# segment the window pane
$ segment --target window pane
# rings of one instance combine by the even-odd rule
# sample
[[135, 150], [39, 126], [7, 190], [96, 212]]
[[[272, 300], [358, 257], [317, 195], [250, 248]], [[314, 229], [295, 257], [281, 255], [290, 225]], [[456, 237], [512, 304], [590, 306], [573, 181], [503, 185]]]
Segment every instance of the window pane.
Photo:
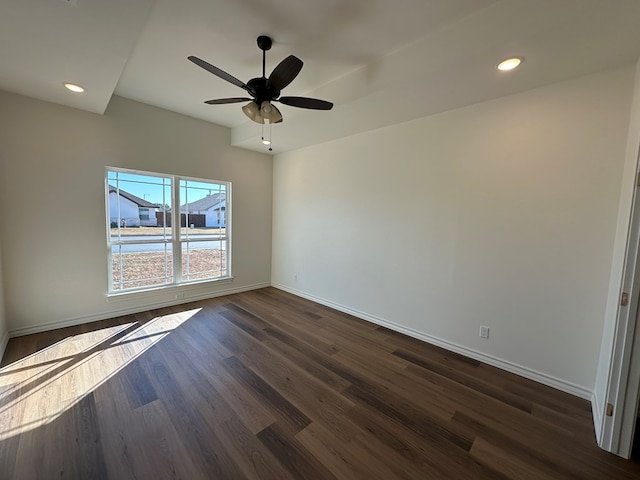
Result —
[[141, 237], [150, 237], [165, 240], [171, 237], [170, 223], [171, 201], [171, 178], [120, 172], [108, 172], [108, 182], [109, 188], [108, 205], [111, 240], [121, 239], [127, 241], [134, 241]]
[[[106, 193], [108, 245], [111, 250], [109, 292], [121, 292], [203, 280], [214, 280], [230, 276], [230, 261], [228, 257], [229, 233], [230, 183], [211, 180], [189, 179], [166, 174], [134, 171], [107, 167], [107, 184]], [[173, 268], [173, 260], [180, 263], [181, 268]]]
[[227, 214], [227, 189], [225, 184], [181, 179], [179, 193], [181, 201], [180, 209], [181, 217], [181, 224], [180, 239], [204, 238], [218, 239], [226, 234]]
[[124, 244], [112, 246], [112, 287], [113, 291], [169, 284], [173, 282], [172, 253], [171, 244]]
[[222, 277], [227, 275], [227, 268], [226, 241], [208, 241], [186, 242], [182, 242], [182, 277], [183, 281], [192, 281]]

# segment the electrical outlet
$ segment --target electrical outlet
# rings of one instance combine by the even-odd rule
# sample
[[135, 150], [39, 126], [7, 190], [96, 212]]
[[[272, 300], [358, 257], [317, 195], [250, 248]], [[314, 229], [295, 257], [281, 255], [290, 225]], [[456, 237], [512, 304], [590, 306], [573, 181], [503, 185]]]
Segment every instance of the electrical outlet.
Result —
[[185, 294], [184, 292], [180, 292], [176, 294], [176, 299], [178, 300], [185, 299]]
[[298, 280], [298, 275], [296, 274], [293, 275], [293, 280], [296, 281]]
[[489, 327], [485, 326], [480, 326], [480, 329], [479, 336], [482, 338], [488, 339], [490, 330]]

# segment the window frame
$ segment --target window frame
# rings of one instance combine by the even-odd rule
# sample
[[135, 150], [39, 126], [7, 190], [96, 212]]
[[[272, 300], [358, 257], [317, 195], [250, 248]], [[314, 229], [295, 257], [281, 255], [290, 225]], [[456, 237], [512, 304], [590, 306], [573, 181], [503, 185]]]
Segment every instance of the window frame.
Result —
[[[151, 291], [169, 289], [181, 286], [214, 283], [232, 279], [232, 182], [147, 171], [117, 167], [106, 166], [104, 178], [105, 198], [105, 224], [108, 274], [107, 296], [118, 296]], [[191, 182], [225, 185], [225, 233], [215, 239], [224, 243], [225, 259], [225, 270], [223, 274], [217, 277], [191, 280], [184, 280], [182, 269], [183, 256], [182, 247], [183, 243], [212, 241], [210, 238], [202, 238], [183, 236], [181, 232], [181, 202], [180, 193], [182, 181]], [[171, 195], [171, 227], [166, 227], [168, 234], [162, 239], [123, 240], [121, 235], [115, 242], [111, 234], [111, 223], [109, 201], [109, 176], [112, 172], [169, 179], [171, 183], [170, 187]], [[168, 283], [129, 288], [114, 289], [112, 259], [113, 247], [119, 245], [143, 245], [146, 244], [162, 244], [169, 245], [171, 249], [172, 265], [172, 281]], [[185, 211], [185, 224], [188, 232], [189, 219], [189, 213]], [[123, 227], [118, 223], [118, 229]]]

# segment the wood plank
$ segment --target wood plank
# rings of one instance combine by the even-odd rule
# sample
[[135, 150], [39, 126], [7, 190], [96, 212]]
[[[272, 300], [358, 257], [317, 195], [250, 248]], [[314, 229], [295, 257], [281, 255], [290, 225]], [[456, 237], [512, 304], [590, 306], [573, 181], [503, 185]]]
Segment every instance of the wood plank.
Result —
[[223, 361], [224, 367], [239, 381], [252, 391], [259, 395], [263, 402], [267, 405], [287, 423], [295, 433], [297, 433], [312, 422], [304, 413], [299, 410], [285, 398], [274, 388], [266, 382], [259, 376], [250, 370], [236, 357], [231, 357]]
[[[402, 465], [401, 474], [413, 472], [412, 466], [422, 472], [422, 476], [413, 476], [409, 478], [462, 478], [485, 479], [499, 479], [503, 477], [494, 471], [481, 465], [469, 456], [467, 452], [459, 448], [452, 448], [444, 442], [426, 440], [425, 435], [397, 422], [391, 418], [372, 415], [370, 407], [355, 407], [349, 415], [354, 423], [362, 426], [367, 433], [362, 439], [365, 444], [371, 447], [375, 446], [374, 451], [386, 451], [389, 458], [397, 457], [394, 463]], [[476, 440], [474, 436], [470, 441]]]
[[344, 443], [327, 428], [317, 422], [308, 426], [294, 437], [309, 451], [338, 478], [342, 480], [378, 479], [390, 478], [379, 475], [381, 473], [371, 466], [371, 456], [362, 457], [349, 448], [350, 442]]
[[504, 391], [498, 387], [478, 379], [474, 376], [464, 373], [457, 369], [436, 362], [428, 359], [425, 356], [421, 356], [403, 349], [397, 349], [392, 354], [408, 361], [423, 369], [431, 371], [493, 398], [499, 401], [529, 413], [532, 411], [532, 403], [528, 400]]
[[241, 469], [247, 479], [295, 480], [296, 478], [280, 463], [269, 449], [261, 442], [257, 436], [247, 429], [242, 421], [238, 418], [233, 418], [223, 422], [219, 426], [219, 433], [221, 438], [225, 443], [225, 447]]
[[349, 382], [322, 366], [312, 361], [304, 352], [310, 352], [309, 348], [284, 335], [273, 335], [273, 330], [268, 328], [269, 337], [262, 343], [266, 346], [273, 350], [277, 351], [284, 357], [324, 384], [337, 391], [341, 391], [350, 385]]
[[202, 472], [206, 472], [214, 478], [242, 478], [241, 471], [229, 455], [223, 443], [207, 421], [200, 407], [193, 408], [193, 395], [186, 396], [185, 391], [178, 385], [176, 379], [167, 366], [161, 361], [148, 360], [142, 357], [143, 364], [147, 370], [155, 389], [163, 400], [170, 420], [178, 435], [177, 441], [182, 442], [192, 453], [198, 469]]
[[558, 480], [568, 477], [559, 476], [557, 472], [544, 471], [509, 454], [485, 440], [479, 437], [475, 441], [471, 450], [471, 455], [481, 463], [490, 467], [501, 473], [508, 478], [517, 478], [523, 480]]
[[445, 420], [450, 420], [455, 412], [455, 407], [445, 402], [440, 394], [443, 388], [431, 384], [427, 385], [419, 379], [416, 381], [408, 377], [403, 370], [398, 370], [391, 368], [386, 368], [378, 362], [356, 355], [352, 352], [341, 352], [334, 355], [334, 359], [348, 365], [354, 371], [373, 382], [384, 388], [392, 391], [409, 401], [420, 399], [421, 405], [435, 415]]
[[276, 423], [266, 428], [262, 431], [258, 433], [257, 437], [289, 471], [295, 479], [316, 480], [338, 480], [335, 476], [298, 441], [290, 435]]
[[215, 388], [240, 419], [254, 435], [277, 420], [277, 416], [271, 413], [264, 403], [263, 399], [258, 397], [250, 392], [227, 371], [218, 361], [213, 361], [209, 356], [199, 356], [193, 360], [193, 368], [206, 378], [207, 382]]
[[411, 430], [420, 436], [436, 448], [443, 446], [448, 449], [456, 448], [467, 451], [471, 448], [472, 439], [447, 425], [442, 422], [440, 418], [422, 409], [412, 402], [407, 401], [392, 392], [382, 390], [373, 386], [357, 385], [352, 385], [345, 391], [353, 398], [363, 404], [368, 406], [373, 415], [381, 415]]
[[187, 444], [176, 441], [179, 437], [160, 399], [133, 410], [128, 409], [124, 393], [119, 396], [107, 395], [107, 389], [103, 389], [97, 401], [106, 462], [108, 467], [109, 478], [121, 479], [130, 478], [147, 478], [151, 477], [161, 479], [184, 478], [198, 478], [197, 462], [192, 457], [193, 453], [187, 448]]
[[242, 362], [261, 378], [276, 389], [278, 393], [298, 409], [304, 409], [305, 415], [312, 420], [321, 420], [346, 440], [352, 435], [350, 427], [343, 419], [343, 414], [353, 406], [352, 402], [344, 396], [325, 385], [277, 352], [270, 350], [260, 342], [256, 342], [242, 331], [237, 331], [237, 339], [244, 346], [243, 352], [240, 356]]

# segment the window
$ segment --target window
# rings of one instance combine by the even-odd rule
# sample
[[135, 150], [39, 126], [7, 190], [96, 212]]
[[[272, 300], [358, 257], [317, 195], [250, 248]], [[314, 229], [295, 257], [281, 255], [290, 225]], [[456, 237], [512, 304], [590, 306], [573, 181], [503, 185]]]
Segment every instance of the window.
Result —
[[230, 213], [231, 183], [127, 170], [107, 167], [105, 187], [107, 216], [107, 233], [109, 276], [109, 293], [116, 293], [189, 283], [215, 280], [230, 277]]

